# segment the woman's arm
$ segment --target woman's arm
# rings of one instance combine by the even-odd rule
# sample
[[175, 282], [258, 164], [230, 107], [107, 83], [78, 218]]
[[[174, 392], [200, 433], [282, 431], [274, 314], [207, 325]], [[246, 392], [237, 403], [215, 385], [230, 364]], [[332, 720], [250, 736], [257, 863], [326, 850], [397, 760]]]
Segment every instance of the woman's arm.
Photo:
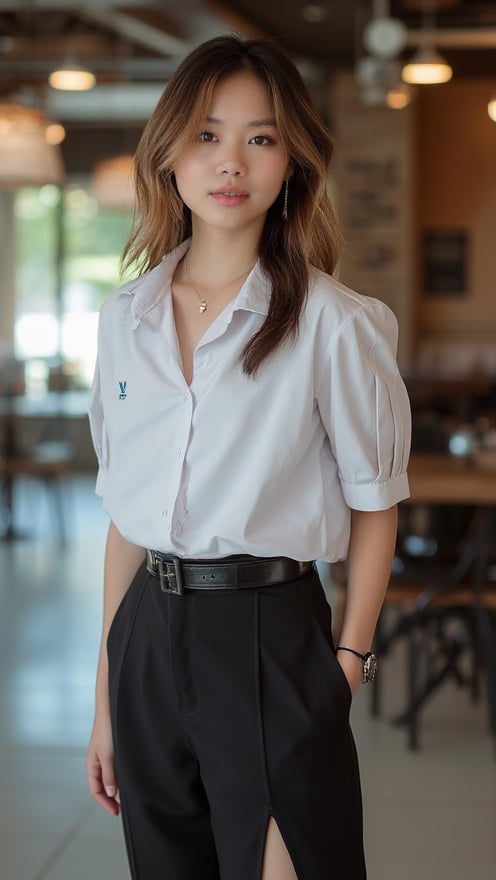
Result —
[[[348, 559], [348, 574], [346, 606], [340, 635], [337, 644], [352, 648], [364, 654], [370, 650], [377, 621], [389, 580], [394, 552], [397, 532], [397, 506], [385, 510], [369, 512], [352, 510], [351, 519], [351, 532]], [[357, 689], [361, 681], [361, 661], [350, 652], [340, 651], [337, 656], [353, 692]]]
[[124, 539], [112, 522], [109, 528], [106, 547], [104, 571], [104, 600], [102, 633], [97, 672], [95, 718], [86, 760], [86, 768], [89, 790], [93, 798], [110, 813], [118, 815], [119, 811], [118, 788], [114, 768], [108, 685], [107, 636], [116, 611], [145, 555], [144, 549], [133, 544]]

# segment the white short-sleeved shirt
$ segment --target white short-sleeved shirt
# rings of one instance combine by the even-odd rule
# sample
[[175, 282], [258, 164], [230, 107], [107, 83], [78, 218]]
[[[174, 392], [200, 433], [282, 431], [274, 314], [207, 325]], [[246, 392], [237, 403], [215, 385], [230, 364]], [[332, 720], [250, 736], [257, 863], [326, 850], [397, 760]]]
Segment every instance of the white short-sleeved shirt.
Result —
[[90, 405], [90, 423], [99, 465], [96, 493], [103, 495], [103, 505], [121, 534], [132, 543], [185, 557], [206, 558], [245, 553], [261, 556], [283, 555], [300, 560], [319, 559], [333, 561], [347, 555], [351, 508], [370, 511], [388, 508], [408, 496], [407, 468], [410, 434], [410, 411], [407, 395], [396, 364], [397, 325], [394, 315], [383, 303], [350, 290], [323, 273], [314, 270], [297, 340], [280, 347], [263, 363], [255, 379], [243, 374], [239, 358], [244, 346], [262, 324], [268, 311], [270, 284], [257, 263], [239, 293], [208, 328], [194, 353], [194, 375], [190, 388], [184, 379], [173, 316], [171, 283], [175, 268], [190, 243], [184, 242], [149, 273], [117, 290], [104, 304], [100, 315], [98, 357]]

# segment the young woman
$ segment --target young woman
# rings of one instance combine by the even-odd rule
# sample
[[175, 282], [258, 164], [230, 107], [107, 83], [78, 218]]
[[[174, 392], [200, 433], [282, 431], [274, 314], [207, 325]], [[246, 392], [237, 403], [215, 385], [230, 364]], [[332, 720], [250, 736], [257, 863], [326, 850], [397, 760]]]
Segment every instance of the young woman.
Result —
[[[98, 361], [89, 416], [99, 463], [98, 490], [111, 519], [106, 552], [103, 638], [98, 670], [95, 721], [86, 763], [91, 794], [109, 813], [122, 814], [131, 871], [134, 880], [320, 880], [365, 878], [359, 776], [348, 716], [353, 692], [370, 674], [370, 645], [388, 579], [395, 540], [397, 502], [408, 495], [409, 404], [395, 362], [396, 322], [383, 303], [357, 294], [332, 279], [339, 235], [325, 188], [332, 143], [292, 62], [273, 44], [226, 35], [196, 48], [173, 75], [143, 134], [136, 156], [138, 220], [125, 252], [127, 265], [139, 264], [141, 274], [110, 297], [101, 311]], [[330, 613], [312, 559], [334, 561], [348, 556], [347, 606], [337, 648], [332, 643]]]

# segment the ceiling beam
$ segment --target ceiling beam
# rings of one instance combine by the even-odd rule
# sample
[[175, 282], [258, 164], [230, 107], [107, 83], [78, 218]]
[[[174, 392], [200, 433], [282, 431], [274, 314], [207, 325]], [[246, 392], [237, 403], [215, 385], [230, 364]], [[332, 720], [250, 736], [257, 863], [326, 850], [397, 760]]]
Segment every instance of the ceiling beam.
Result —
[[496, 49], [496, 29], [488, 27], [472, 28], [420, 28], [408, 31], [406, 46], [414, 47], [427, 45], [445, 49], [467, 50], [472, 49]]
[[76, 54], [78, 59], [97, 56], [106, 57], [119, 56], [123, 54], [121, 45], [116, 42], [114, 36], [100, 33], [68, 35], [38, 34], [32, 37], [21, 35], [8, 38], [7, 49], [0, 53], [0, 60], [16, 62], [23, 60], [30, 62], [35, 59], [48, 59], [59, 62], [62, 54]]
[[161, 28], [155, 27], [119, 10], [126, 7], [137, 9], [149, 6], [146, 0], [100, 0], [84, 4], [80, 2], [63, 2], [63, 0], [32, 0], [28, 3], [24, 4], [10, 0], [0, 0], [0, 12], [18, 13], [22, 12], [33, 13], [63, 11], [83, 20], [100, 25], [117, 35], [156, 53], [167, 56], [184, 57], [193, 47], [187, 42]]
[[[28, 2], [23, 2], [23, 0], [0, 0], [0, 12], [17, 13], [25, 12], [23, 13], [50, 11], [58, 11], [70, 13], [80, 8], [81, 2], [67, 2], [67, 0], [28, 0]], [[134, 8], [150, 5], [146, 0], [109, 0], [99, 0], [98, 7], [111, 8], [117, 7], [119, 8], [128, 7]]]
[[[97, 75], [102, 74], [117, 80], [127, 77], [142, 80], [165, 80], [170, 76], [177, 66], [177, 60], [163, 57], [157, 58], [111, 58], [107, 56], [91, 57], [91, 71]], [[50, 58], [27, 58], [3, 60], [0, 56], [0, 78], [30, 77], [46, 79], [60, 61], [60, 57]]]
[[98, 24], [111, 30], [115, 33], [160, 54], [167, 56], [183, 57], [193, 48], [188, 42], [145, 23], [129, 15], [117, 11], [109, 6], [88, 4], [84, 6], [80, 5], [74, 8], [74, 12], [81, 18]]
[[157, 104], [164, 87], [164, 82], [159, 83], [99, 85], [87, 92], [72, 93], [51, 91], [47, 94], [45, 109], [50, 116], [63, 122], [81, 123], [98, 122], [106, 125], [133, 121], [142, 123], [148, 119]]

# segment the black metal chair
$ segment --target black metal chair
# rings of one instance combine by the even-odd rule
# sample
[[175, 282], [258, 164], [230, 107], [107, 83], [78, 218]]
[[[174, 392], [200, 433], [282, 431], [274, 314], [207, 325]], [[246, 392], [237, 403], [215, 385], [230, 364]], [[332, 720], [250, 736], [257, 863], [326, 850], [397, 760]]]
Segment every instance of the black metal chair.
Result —
[[[406, 707], [393, 721], [407, 726], [409, 748], [416, 749], [419, 744], [419, 722], [423, 707], [445, 680], [452, 679], [460, 686], [469, 688], [473, 700], [479, 697], [482, 670], [486, 670], [489, 693], [490, 727], [496, 735], [496, 655], [490, 658], [481, 646], [493, 643], [487, 636], [487, 627], [494, 628], [496, 615], [496, 582], [490, 578], [490, 562], [495, 530], [496, 510], [482, 507], [469, 517], [465, 534], [452, 548], [451, 558], [442, 547], [431, 557], [414, 557], [408, 553], [408, 529], [399, 531], [397, 550], [390, 583], [375, 634], [375, 650], [384, 659], [398, 640], [407, 640]], [[381, 664], [372, 687], [371, 710], [373, 715], [379, 716], [384, 669]], [[486, 637], [481, 637], [485, 627]]]

